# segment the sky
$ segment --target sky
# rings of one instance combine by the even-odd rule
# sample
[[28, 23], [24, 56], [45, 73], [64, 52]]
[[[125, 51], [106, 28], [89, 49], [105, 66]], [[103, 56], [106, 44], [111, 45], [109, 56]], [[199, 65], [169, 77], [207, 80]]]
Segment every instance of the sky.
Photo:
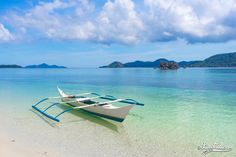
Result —
[[209, 1], [195, 0], [88, 0], [0, 0], [0, 64], [14, 64], [25, 65], [42, 63], [55, 64], [71, 67], [97, 67], [102, 65], [106, 65], [114, 61], [128, 62], [138, 60], [149, 61], [153, 61], [159, 58], [166, 58], [171, 60], [180, 61], [201, 60], [215, 54], [231, 52], [236, 52], [236, 0], [213, 0]]

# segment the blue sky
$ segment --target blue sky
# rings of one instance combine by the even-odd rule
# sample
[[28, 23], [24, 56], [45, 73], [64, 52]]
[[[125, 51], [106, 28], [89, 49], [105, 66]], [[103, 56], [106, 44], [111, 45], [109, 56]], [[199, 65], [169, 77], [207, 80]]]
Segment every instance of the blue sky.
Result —
[[123, 62], [138, 60], [155, 60], [159, 58], [165, 58], [178, 61], [185, 60], [200, 60], [215, 54], [231, 52], [236, 51], [236, 0], [220, 1], [222, 0], [216, 0], [205, 2], [198, 0], [191, 1], [183, 0], [146, 0], [142, 1], [126, 0], [103, 0], [99, 1], [79, 0], [45, 0], [41, 1], [31, 0], [10, 0], [8, 1], [0, 1], [0, 64], [18, 64], [22, 65], [35, 64], [45, 62], [51, 64], [58, 64], [73, 67], [95, 67], [107, 64], [116, 60]]

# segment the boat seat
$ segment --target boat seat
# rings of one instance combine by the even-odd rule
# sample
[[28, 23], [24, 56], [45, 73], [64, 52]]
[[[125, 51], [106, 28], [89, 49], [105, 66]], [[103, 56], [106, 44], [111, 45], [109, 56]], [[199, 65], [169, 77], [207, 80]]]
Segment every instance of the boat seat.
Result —
[[106, 108], [108, 108], [112, 109], [119, 108], [110, 104], [103, 104], [102, 106]]
[[84, 98], [78, 98], [77, 101], [82, 102], [90, 100], [92, 98], [86, 98], [88, 97]]
[[72, 95], [70, 95], [65, 98], [76, 98], [76, 96]]

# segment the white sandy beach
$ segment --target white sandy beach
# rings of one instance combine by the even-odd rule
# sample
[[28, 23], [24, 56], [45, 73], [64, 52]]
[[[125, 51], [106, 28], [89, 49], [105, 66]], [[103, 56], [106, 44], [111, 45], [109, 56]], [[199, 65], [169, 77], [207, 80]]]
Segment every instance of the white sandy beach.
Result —
[[166, 151], [171, 148], [168, 146], [164, 147], [160, 145], [161, 141], [154, 144], [156, 145], [144, 145], [145, 134], [141, 137], [134, 134], [130, 134], [126, 125], [126, 122], [122, 123], [116, 123], [88, 115], [82, 114], [79, 116], [71, 114], [65, 115], [60, 123], [55, 123], [43, 118], [29, 109], [26, 115], [24, 115], [20, 112], [16, 112], [9, 108], [4, 113], [1, 109], [0, 120], [1, 125], [0, 128], [0, 156], [9, 157], [53, 157], [111, 157], [109, 156], [118, 157], [155, 157], [160, 155], [171, 156], [178, 156], [175, 151]]
[[[115, 125], [109, 123], [105, 125], [106, 121], [102, 120], [97, 123], [92, 120], [88, 120], [75, 116], [68, 115], [68, 118], [73, 118], [69, 121], [58, 123], [53, 123], [42, 119], [36, 114], [29, 111], [29, 114], [25, 116], [10, 111], [7, 113], [1, 114], [0, 141], [0, 156], [9, 157], [40, 157], [44, 156], [55, 157], [53, 156], [62, 157], [75, 157], [82, 156], [91, 157], [97, 156], [101, 157], [116, 156], [145, 156], [144, 152], [139, 152], [130, 142], [126, 133], [122, 131], [122, 127], [120, 128], [122, 132], [116, 132], [118, 131]], [[11, 116], [6, 117], [7, 114], [11, 114]]]
[[20, 143], [14, 140], [9, 139], [11, 138], [5, 139], [1, 138], [0, 141], [0, 156], [3, 157], [28, 157], [32, 156], [37, 157], [47, 156], [47, 152], [43, 152], [41, 153], [36, 151], [30, 147], [25, 147]]

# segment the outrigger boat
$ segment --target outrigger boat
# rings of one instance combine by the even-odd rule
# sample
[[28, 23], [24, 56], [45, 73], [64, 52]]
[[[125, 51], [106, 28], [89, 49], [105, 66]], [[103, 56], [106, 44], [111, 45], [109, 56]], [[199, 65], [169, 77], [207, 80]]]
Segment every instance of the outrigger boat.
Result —
[[[84, 93], [73, 95], [69, 95], [65, 93], [59, 88], [57, 86], [60, 97], [48, 97], [41, 100], [32, 106], [33, 110], [34, 109], [45, 116], [57, 122], [61, 121], [57, 118], [63, 114], [72, 110], [76, 110], [80, 109], [93, 114], [116, 121], [121, 122], [125, 119], [131, 108], [135, 105], [145, 106], [144, 105], [144, 104], [138, 102], [132, 99], [118, 99], [113, 96], [109, 95], [101, 96], [100, 94], [94, 93]], [[50, 115], [47, 111], [54, 106], [60, 105], [63, 104], [67, 104], [71, 106], [71, 108], [64, 110], [56, 115], [57, 116]], [[61, 99], [61, 102], [54, 103], [44, 109], [40, 109], [38, 106], [42, 103], [51, 99]], [[124, 104], [129, 104], [121, 107], [115, 106], [111, 103], [115, 103], [118, 102]], [[96, 99], [104, 99], [109, 101], [102, 102], [96, 101]], [[90, 96], [88, 95], [92, 95], [92, 97]]]

